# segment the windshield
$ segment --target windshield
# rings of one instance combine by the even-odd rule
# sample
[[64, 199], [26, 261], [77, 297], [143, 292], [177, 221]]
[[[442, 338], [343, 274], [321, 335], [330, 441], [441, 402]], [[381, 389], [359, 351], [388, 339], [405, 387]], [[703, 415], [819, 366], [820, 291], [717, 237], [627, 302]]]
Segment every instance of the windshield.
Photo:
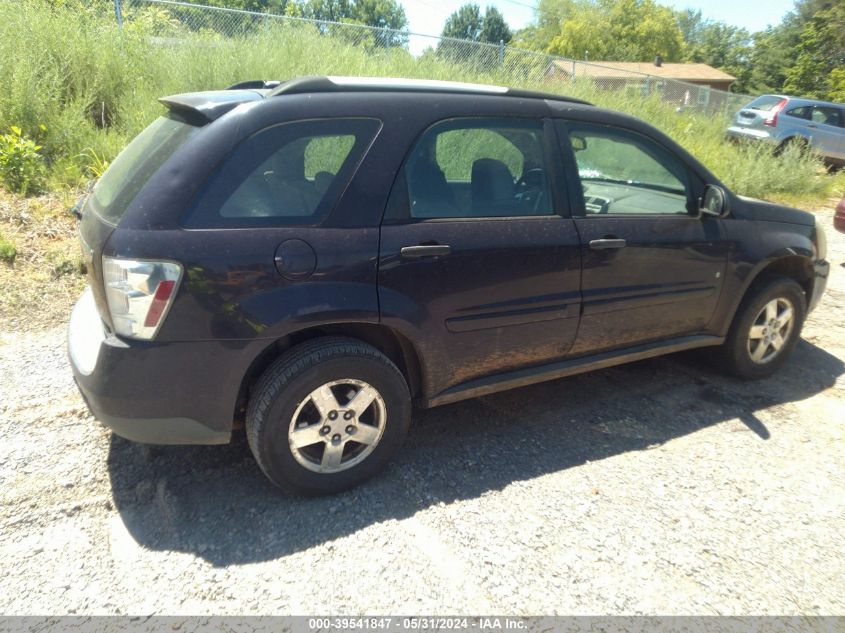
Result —
[[177, 149], [192, 135], [200, 129], [181, 120], [171, 114], [157, 119], [135, 138], [115, 159], [94, 187], [91, 198], [93, 208], [97, 214], [110, 223], [117, 224], [133, 199], [152, 176]]
[[773, 95], [764, 95], [754, 100], [746, 107], [749, 109], [755, 109], [761, 111], [771, 111], [775, 106], [785, 100], [782, 97]]

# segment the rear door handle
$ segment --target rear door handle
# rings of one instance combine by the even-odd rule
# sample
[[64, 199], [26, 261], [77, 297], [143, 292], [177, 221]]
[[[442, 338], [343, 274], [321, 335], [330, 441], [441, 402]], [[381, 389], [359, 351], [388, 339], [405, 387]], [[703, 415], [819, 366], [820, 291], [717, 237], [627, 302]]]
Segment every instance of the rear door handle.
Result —
[[624, 248], [626, 245], [626, 239], [610, 238], [601, 239], [592, 240], [588, 243], [590, 248], [596, 250], [607, 250]]
[[422, 245], [402, 247], [400, 251], [401, 256], [405, 258], [414, 258], [433, 257], [449, 255], [451, 252], [451, 247], [448, 245], [443, 245], [437, 244], [435, 245]]

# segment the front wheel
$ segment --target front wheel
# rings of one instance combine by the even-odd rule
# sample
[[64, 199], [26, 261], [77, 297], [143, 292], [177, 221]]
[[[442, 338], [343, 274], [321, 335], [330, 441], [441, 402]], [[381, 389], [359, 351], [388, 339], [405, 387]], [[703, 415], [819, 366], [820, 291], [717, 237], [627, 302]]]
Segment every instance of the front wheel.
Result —
[[737, 312], [727, 338], [721, 349], [721, 355], [727, 369], [738, 376], [747, 379], [755, 379], [770, 376], [785, 363], [798, 341], [806, 313], [806, 302], [804, 292], [800, 285], [792, 279], [781, 276], [769, 276], [757, 282], [749, 291]]
[[249, 445], [261, 469], [274, 484], [293, 492], [311, 494], [335, 493], [359, 484], [377, 473], [398, 450], [408, 430], [411, 406], [408, 387], [400, 371], [387, 357], [373, 347], [352, 339], [326, 338], [307, 342], [292, 349], [269, 367], [258, 383], [250, 400], [246, 422]]

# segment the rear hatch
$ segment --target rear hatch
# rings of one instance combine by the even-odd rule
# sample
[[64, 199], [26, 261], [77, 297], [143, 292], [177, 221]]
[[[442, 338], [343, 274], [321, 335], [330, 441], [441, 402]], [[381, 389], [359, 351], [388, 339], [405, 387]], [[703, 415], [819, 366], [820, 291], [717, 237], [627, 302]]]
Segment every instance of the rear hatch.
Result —
[[106, 299], [103, 278], [102, 254], [109, 238], [138, 194], [153, 176], [178, 149], [187, 142], [206, 125], [242, 103], [263, 99], [267, 91], [251, 90], [225, 90], [177, 95], [160, 100], [170, 111], [154, 121], [144, 130], [118, 155], [81, 204], [76, 207], [80, 212], [79, 235], [83, 257], [87, 267], [90, 285], [103, 321], [111, 330], [112, 326]]
[[785, 98], [777, 95], [764, 95], [759, 97], [738, 112], [734, 119], [734, 125], [742, 128], [759, 129], [764, 129], [764, 121], [770, 119], [775, 110], [784, 107], [781, 105], [785, 100]]
[[150, 178], [178, 148], [201, 128], [174, 113], [169, 113], [156, 120], [132, 141], [111, 164], [80, 207], [82, 216], [79, 225], [79, 234], [83, 257], [87, 267], [90, 284], [100, 313], [107, 325], [111, 326], [103, 282], [102, 257], [104, 247], [112, 231], [116, 228], [132, 201]]

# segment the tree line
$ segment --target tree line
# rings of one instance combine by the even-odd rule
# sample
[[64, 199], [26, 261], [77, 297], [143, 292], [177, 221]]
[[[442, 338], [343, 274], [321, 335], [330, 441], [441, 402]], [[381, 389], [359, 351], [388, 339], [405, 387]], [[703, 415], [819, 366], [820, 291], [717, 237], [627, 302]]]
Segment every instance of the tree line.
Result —
[[[793, 9], [776, 25], [756, 33], [719, 21], [706, 19], [700, 10], [675, 11], [652, 0], [539, 0], [533, 22], [526, 28], [514, 33], [495, 6], [487, 6], [483, 13], [479, 4], [467, 3], [449, 16], [441, 33], [443, 37], [493, 44], [503, 43], [571, 58], [610, 61], [652, 61], [658, 55], [668, 62], [699, 62], [721, 69], [737, 78], [732, 90], [743, 93], [780, 92], [845, 102], [845, 0], [797, 0]], [[394, 0], [212, 0], [216, 2], [254, 4], [273, 4], [306, 17], [338, 21], [350, 20], [373, 26], [407, 29], [407, 20], [403, 8]], [[460, 52], [454, 44], [444, 42], [438, 48], [438, 53], [458, 57]]]
[[701, 62], [723, 70], [738, 78], [732, 90], [748, 93], [780, 92], [845, 102], [845, 0], [798, 0], [791, 11], [777, 24], [757, 33], [719, 21], [705, 19], [700, 10], [674, 11], [651, 0], [539, 0], [534, 23], [515, 34], [514, 45], [573, 58], [612, 61], [652, 61], [658, 54], [667, 62]]
[[[533, 23], [514, 33], [496, 7], [467, 3], [448, 17], [441, 33], [443, 37], [497, 45], [501, 43], [565, 57], [598, 61], [653, 61], [658, 54], [665, 62], [701, 62], [723, 70], [737, 78], [731, 89], [742, 93], [786, 93], [845, 102], [845, 0], [796, 0], [794, 7], [778, 24], [756, 33], [719, 21], [706, 19], [700, 10], [675, 11], [652, 0], [538, 0]], [[396, 0], [188, 0], [200, 4], [393, 29], [407, 35], [408, 21], [403, 6]], [[460, 60], [468, 59], [467, 47], [447, 40], [437, 47], [436, 54]], [[388, 46], [406, 46], [408, 37], [400, 34], [383, 43]], [[87, 0], [46, 0], [51, 4], [68, 4]], [[484, 50], [473, 57], [495, 56], [493, 50]]]

